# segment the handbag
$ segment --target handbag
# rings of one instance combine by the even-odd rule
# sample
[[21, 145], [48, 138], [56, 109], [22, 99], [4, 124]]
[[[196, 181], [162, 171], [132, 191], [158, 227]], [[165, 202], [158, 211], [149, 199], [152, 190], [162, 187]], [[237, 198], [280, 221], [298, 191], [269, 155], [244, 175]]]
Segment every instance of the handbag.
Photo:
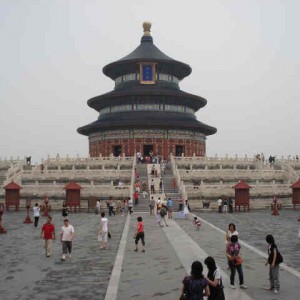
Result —
[[109, 231], [108, 234], [108, 238], [111, 239], [111, 235]]
[[233, 262], [235, 266], [238, 266], [242, 264], [243, 262], [243, 258], [240, 256], [236, 256], [238, 257], [234, 257]]

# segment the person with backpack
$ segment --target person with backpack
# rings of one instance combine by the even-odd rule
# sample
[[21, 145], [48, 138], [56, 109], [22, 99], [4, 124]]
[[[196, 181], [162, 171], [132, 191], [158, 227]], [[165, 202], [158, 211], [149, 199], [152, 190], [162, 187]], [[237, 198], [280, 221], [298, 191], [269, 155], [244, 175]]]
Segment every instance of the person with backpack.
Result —
[[279, 276], [279, 264], [283, 262], [283, 259], [278, 249], [273, 236], [271, 235], [267, 235], [266, 237], [266, 241], [268, 244], [268, 258], [266, 263], [265, 264], [266, 266], [269, 265], [269, 275], [270, 287], [266, 289], [272, 291], [276, 294], [280, 293], [279, 292], [280, 287]]
[[222, 283], [222, 279], [220, 270], [217, 267], [215, 261], [213, 257], [209, 256], [204, 260], [204, 264], [206, 265], [208, 270], [207, 277], [206, 279], [209, 285], [210, 292], [210, 296], [208, 296], [208, 300], [225, 300], [224, 290], [223, 292], [224, 287]]
[[167, 215], [167, 211], [165, 206], [161, 206], [163, 207], [161, 208], [159, 214], [160, 212], [160, 227], [163, 227], [164, 226], [163, 224], [164, 222], [165, 226], [168, 226], [168, 224], [166, 222], [165, 216]]

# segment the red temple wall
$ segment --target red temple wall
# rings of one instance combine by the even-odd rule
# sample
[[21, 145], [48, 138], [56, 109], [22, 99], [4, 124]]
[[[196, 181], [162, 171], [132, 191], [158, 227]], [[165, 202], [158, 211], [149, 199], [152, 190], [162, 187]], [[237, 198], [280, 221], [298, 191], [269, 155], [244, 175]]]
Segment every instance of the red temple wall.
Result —
[[89, 142], [89, 153], [91, 157], [97, 157], [101, 154], [103, 156], [109, 156], [113, 151], [113, 147], [120, 145], [121, 147], [121, 152], [125, 154], [125, 156], [133, 156], [135, 153], [140, 151], [143, 155], [143, 145], [153, 145], [153, 154], [163, 156], [168, 159], [170, 152], [175, 156], [176, 152], [176, 146], [184, 146], [184, 156], [193, 156], [194, 154], [197, 156], [204, 156], [206, 152], [206, 146], [205, 142], [198, 141], [194, 140], [182, 139], [175, 139], [141, 138], [132, 138], [130, 139], [125, 139], [103, 140], [99, 141]]

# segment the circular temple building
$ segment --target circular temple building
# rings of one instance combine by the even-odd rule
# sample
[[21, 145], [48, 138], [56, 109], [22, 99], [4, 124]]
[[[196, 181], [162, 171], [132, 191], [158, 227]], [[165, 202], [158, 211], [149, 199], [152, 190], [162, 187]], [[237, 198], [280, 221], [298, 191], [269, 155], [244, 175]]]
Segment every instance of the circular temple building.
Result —
[[143, 25], [144, 33], [141, 39], [141, 43], [133, 52], [121, 59], [107, 65], [103, 69], [103, 73], [115, 81], [115, 87], [113, 91], [87, 100], [88, 105], [99, 113], [98, 120], [77, 129], [78, 132], [89, 137], [89, 152], [91, 157], [115, 155], [132, 156], [139, 151], [144, 157], [150, 154], [162, 156], [167, 159], [171, 153], [175, 156], [204, 156], [206, 152], [206, 136], [216, 133], [216, 129], [197, 120], [195, 113], [207, 103], [206, 99], [180, 90], [179, 82], [192, 73], [191, 66], [173, 59], [162, 52], [154, 45], [150, 32], [151, 24], [146, 21]]

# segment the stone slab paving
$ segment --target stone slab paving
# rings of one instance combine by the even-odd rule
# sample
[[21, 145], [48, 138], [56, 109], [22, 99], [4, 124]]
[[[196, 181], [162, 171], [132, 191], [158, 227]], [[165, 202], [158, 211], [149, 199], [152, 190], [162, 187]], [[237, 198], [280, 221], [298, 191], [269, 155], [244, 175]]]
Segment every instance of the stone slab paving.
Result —
[[97, 241], [97, 236], [99, 225], [99, 215], [83, 213], [69, 215], [70, 222], [75, 228], [75, 239], [73, 243], [73, 249], [72, 258], [64, 262], [61, 261], [61, 244], [59, 240], [60, 229], [62, 224], [62, 217], [58, 211], [52, 214], [56, 230], [57, 240], [53, 243], [54, 254], [49, 258], [45, 257], [42, 241], [39, 237], [42, 224], [47, 220], [41, 217], [38, 228], [34, 228], [32, 224], [23, 224], [26, 212], [22, 212], [12, 212], [4, 214], [4, 225], [8, 233], [0, 236], [0, 252], [1, 256], [0, 263], [0, 300], [31, 299], [47, 299], [51, 300], [62, 299], [76, 299], [81, 300], [90, 299], [104, 299], [117, 252], [126, 218], [119, 216], [109, 218], [112, 237], [110, 241], [110, 250], [100, 250]]
[[[255, 211], [222, 215], [215, 213], [198, 213], [204, 221], [200, 231], [195, 231], [191, 220], [177, 219], [169, 223], [169, 227], [158, 228], [154, 217], [145, 213], [134, 213], [131, 217], [114, 216], [110, 218], [112, 238], [110, 250], [100, 250], [97, 241], [99, 215], [83, 213], [70, 215], [71, 224], [75, 227], [76, 235], [72, 258], [64, 262], [60, 262], [61, 244], [58, 240], [54, 242], [54, 255], [50, 258], [45, 257], [41, 239], [39, 237], [41, 224], [45, 222], [45, 218], [41, 218], [38, 229], [22, 223], [25, 218], [25, 212], [12, 212], [4, 214], [4, 226], [9, 232], [5, 235], [0, 235], [0, 300], [23, 299], [116, 299], [120, 300], [133, 299], [179, 299], [182, 278], [190, 271], [191, 262], [196, 259], [203, 261], [207, 255], [212, 255], [222, 269], [225, 287], [226, 298], [231, 300], [262, 299], [300, 299], [299, 257], [300, 241], [297, 237], [299, 225], [297, 221], [299, 213], [291, 210], [282, 210], [280, 217], [270, 216], [270, 211]], [[242, 252], [245, 259], [244, 266], [245, 281], [249, 288], [245, 292], [239, 289], [234, 291], [229, 288], [228, 270], [225, 255], [225, 238], [224, 231], [230, 222], [236, 223], [242, 242]], [[294, 275], [285, 268], [281, 269], [281, 290], [279, 295], [271, 294], [263, 289], [268, 286], [268, 269], [264, 265], [265, 260], [259, 251], [266, 252], [265, 236], [268, 232], [273, 234], [284, 257], [284, 262], [295, 271]], [[145, 222], [146, 240], [146, 252], [134, 252], [134, 243], [133, 234], [138, 214], [142, 216]], [[58, 239], [62, 218], [59, 212], [54, 212], [53, 217]]]
[[[178, 224], [189, 234], [192, 239], [198, 243], [205, 252], [215, 258], [218, 264], [225, 273], [229, 276], [231, 272], [227, 268], [227, 263], [225, 257], [225, 233], [215, 229], [226, 229], [231, 221], [238, 225], [237, 226], [240, 236], [240, 240], [242, 244], [242, 254], [244, 258], [243, 268], [244, 272], [245, 282], [248, 286], [246, 293], [254, 299], [290, 299], [295, 300], [300, 298], [300, 274], [297, 269], [300, 260], [295, 260], [293, 265], [293, 255], [298, 256], [300, 247], [300, 240], [298, 240], [297, 235], [293, 237], [289, 234], [285, 235], [283, 228], [287, 222], [288, 231], [293, 228], [294, 236], [296, 230], [299, 226], [296, 221], [295, 217], [298, 212], [291, 211], [283, 211], [282, 214], [281, 227], [278, 223], [280, 219], [272, 218], [268, 217], [269, 211], [259, 211], [257, 212], [220, 215], [216, 213], [202, 214], [197, 214], [204, 220], [200, 231], [194, 231], [190, 221], [182, 220], [177, 220]], [[278, 246], [284, 257], [285, 262], [294, 268], [291, 269], [292, 273], [288, 271], [289, 267], [280, 269], [281, 290], [279, 295], [275, 295], [264, 290], [269, 286], [268, 275], [268, 267], [264, 266], [266, 259], [257, 252], [266, 252], [265, 234], [272, 233], [277, 241]], [[260, 251], [252, 250], [251, 245], [260, 245]], [[207, 221], [217, 226], [216, 228], [204, 222]], [[280, 231], [280, 235], [275, 234], [277, 226]], [[253, 225], [255, 228], [256, 235], [253, 234], [252, 229]], [[267, 231], [269, 227], [275, 228], [271, 232]], [[230, 285], [227, 280], [227, 287]], [[281, 247], [284, 242], [285, 246]], [[246, 246], [250, 244], [249, 248]]]

